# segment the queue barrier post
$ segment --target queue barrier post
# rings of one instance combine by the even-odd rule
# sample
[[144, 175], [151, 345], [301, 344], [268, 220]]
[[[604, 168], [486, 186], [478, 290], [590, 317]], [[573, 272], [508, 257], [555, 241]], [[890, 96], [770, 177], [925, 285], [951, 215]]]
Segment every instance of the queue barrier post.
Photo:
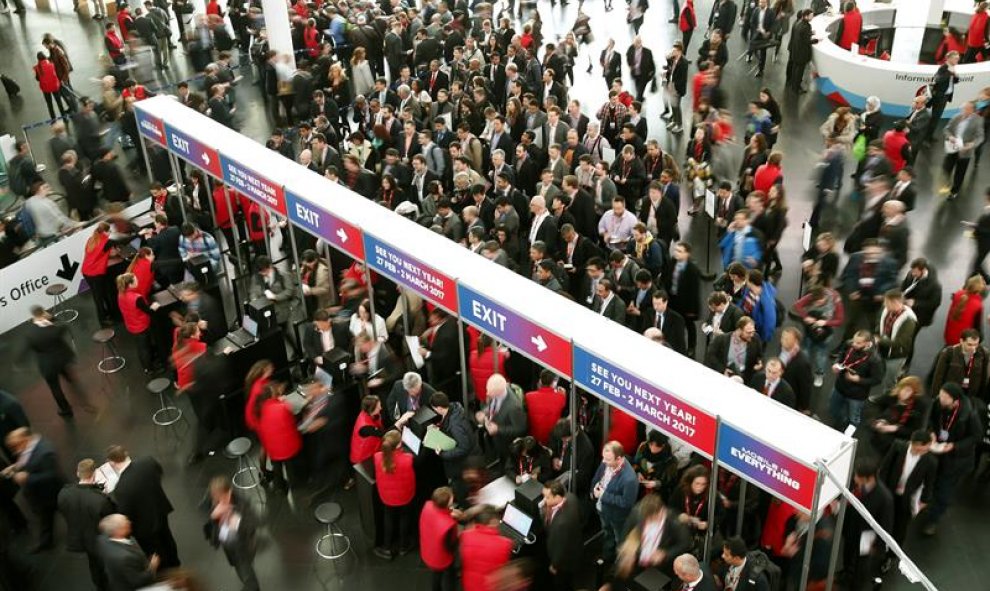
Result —
[[707, 527], [705, 534], [703, 556], [709, 556], [709, 553], [715, 529], [716, 505], [718, 498], [718, 486], [717, 488], [719, 466], [718, 457], [718, 441], [721, 422], [721, 417], [717, 415], [716, 422], [715, 439], [713, 449], [711, 468], [711, 472], [709, 478]]

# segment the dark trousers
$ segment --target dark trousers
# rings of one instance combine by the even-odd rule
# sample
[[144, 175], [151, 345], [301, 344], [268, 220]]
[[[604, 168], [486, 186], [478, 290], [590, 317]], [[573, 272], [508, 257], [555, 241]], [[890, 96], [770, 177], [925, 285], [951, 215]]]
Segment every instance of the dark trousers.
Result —
[[453, 564], [443, 571], [432, 571], [432, 591], [455, 591], [457, 588], [457, 574]]
[[237, 575], [242, 584], [242, 591], [258, 591], [259, 585], [256, 573], [253, 566], [254, 555], [245, 555], [228, 549], [224, 547], [225, 554], [230, 565], [234, 568]]
[[54, 520], [57, 509], [57, 506], [53, 499], [37, 499], [32, 496], [27, 496], [25, 499], [29, 507], [38, 519], [39, 528], [38, 537], [38, 548], [51, 548], [54, 544]]
[[163, 570], [180, 566], [180, 561], [178, 556], [176, 543], [168, 525], [167, 518], [161, 523], [157, 524], [156, 530], [149, 535], [138, 536], [135, 532], [134, 536], [141, 548], [149, 558], [154, 554], [158, 554], [160, 558], [160, 569]]
[[952, 176], [951, 193], [956, 195], [960, 190], [963, 182], [970, 162], [970, 156], [961, 156], [960, 152], [954, 153], [946, 154], [943, 163], [943, 171], [947, 178], [951, 172]]
[[134, 335], [136, 342], [139, 360], [143, 369], [149, 371], [153, 368], [155, 357], [154, 341], [151, 327], [143, 332]]
[[954, 496], [958, 483], [972, 466], [972, 460], [949, 458], [943, 456], [940, 460], [934, 490], [934, 495], [932, 503], [928, 510], [928, 518], [931, 524], [936, 524], [948, 508]]
[[48, 91], [43, 93], [51, 120], [55, 118], [55, 114], [53, 104], [53, 100], [57, 104], [60, 114], [64, 116], [67, 110], [63, 102], [63, 98], [60, 92], [49, 93]]
[[797, 62], [792, 59], [788, 61], [786, 75], [786, 85], [796, 92], [801, 90], [801, 85], [803, 81], [805, 70], [807, 66], [807, 62]]
[[395, 507], [384, 505], [384, 525], [385, 547], [394, 555], [400, 549], [409, 547], [411, 543], [411, 517], [409, 505]]
[[78, 394], [81, 391], [75, 378], [74, 368], [69, 363], [59, 368], [43, 372], [43, 376], [51, 391], [57, 405], [60, 413], [71, 413], [72, 409], [70, 404], [66, 398], [61, 385], [61, 379], [63, 376]]
[[932, 139], [934, 132], [939, 124], [948, 101], [944, 96], [933, 96], [930, 103], [931, 111], [931, 118], [928, 129], [927, 134], [928, 139]]
[[895, 495], [894, 500], [894, 521], [892, 535], [895, 541], [902, 546], [905, 539], [908, 528], [913, 518], [910, 507], [910, 498], [902, 495]]
[[686, 31], [682, 31], [682, 42], [685, 52], [690, 44], [690, 41], [693, 35], [694, 30], [691, 29]]
[[990, 245], [986, 246], [978, 246], [978, 247], [972, 266], [972, 271], [969, 275], [979, 274], [986, 280], [990, 280], [990, 274], [988, 274], [984, 268], [983, 263], [990, 251]]
[[98, 320], [102, 323], [111, 323], [113, 319], [114, 309], [114, 301], [113, 303], [114, 292], [113, 281], [105, 274], [103, 275], [90, 275], [84, 276], [92, 294], [96, 308]]
[[640, 75], [638, 76], [634, 76], [634, 80], [636, 91], [636, 100], [643, 101], [647, 87], [651, 83], [652, 79], [647, 77], [644, 75]]
[[87, 557], [91, 578], [95, 588], [99, 591], [105, 591], [108, 587], [108, 583], [104, 565], [99, 555], [98, 550], [94, 548], [84, 550]]

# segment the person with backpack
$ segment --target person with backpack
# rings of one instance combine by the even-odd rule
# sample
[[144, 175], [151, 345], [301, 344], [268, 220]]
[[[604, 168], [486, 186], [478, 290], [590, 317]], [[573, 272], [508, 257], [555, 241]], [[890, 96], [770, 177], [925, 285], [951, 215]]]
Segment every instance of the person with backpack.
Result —
[[747, 552], [746, 542], [740, 537], [732, 537], [725, 540], [723, 544], [722, 558], [726, 565], [727, 569], [723, 576], [724, 587], [722, 591], [776, 591], [779, 587], [781, 570], [770, 561], [766, 554], [761, 551]]
[[25, 141], [19, 140], [14, 143], [15, 155], [7, 164], [8, 181], [10, 190], [17, 195], [24, 197], [31, 195], [31, 188], [34, 182], [43, 180], [38, 173], [36, 165], [30, 153], [29, 144]]

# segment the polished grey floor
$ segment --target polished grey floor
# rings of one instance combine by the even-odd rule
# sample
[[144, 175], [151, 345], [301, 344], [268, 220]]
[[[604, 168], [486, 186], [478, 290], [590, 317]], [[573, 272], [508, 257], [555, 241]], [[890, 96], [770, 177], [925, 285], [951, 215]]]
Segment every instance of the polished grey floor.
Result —
[[[182, 463], [187, 451], [156, 442], [149, 417], [154, 406], [132, 353], [128, 367], [107, 382], [94, 369], [99, 354], [87, 337], [96, 327], [89, 300], [81, 297], [72, 303], [84, 313], [72, 328], [81, 353], [80, 370], [101, 411], [95, 415], [80, 414], [69, 424], [56, 417], [50, 395], [34, 370], [33, 360], [19, 356], [16, 331], [0, 339], [0, 358], [17, 361], [7, 364], [0, 385], [20, 397], [37, 429], [58, 444], [64, 469], [83, 457], [98, 457], [109, 443], [123, 443], [135, 454], [153, 453], [165, 465], [167, 490], [176, 508], [171, 522], [184, 563], [201, 575], [211, 589], [237, 589], [239, 584], [222, 556], [207, 545], [200, 531], [204, 517], [196, 510], [210, 475], [231, 472], [230, 462], [217, 458], [190, 469]], [[273, 498], [257, 564], [263, 589], [316, 589], [323, 578], [329, 588], [384, 589], [400, 584], [409, 591], [429, 588], [429, 576], [414, 554], [386, 564], [366, 552], [368, 544], [360, 535], [351, 494], [336, 495], [345, 506], [345, 527], [359, 551], [336, 571], [326, 564], [313, 573], [313, 544], [320, 531], [306, 509], [295, 511]], [[42, 35], [49, 31], [66, 43], [75, 67], [73, 82], [78, 93], [97, 95], [102, 24], [73, 13], [69, 0], [62, 0], [38, 11], [30, 5], [26, 16], [0, 15], [0, 70], [21, 83], [23, 99], [11, 103], [0, 96], [0, 130], [22, 136], [21, 126], [47, 118], [46, 109], [29, 72]], [[972, 172], [958, 201], [947, 203], [937, 196], [940, 141], [918, 159], [920, 193], [918, 209], [911, 214], [911, 253], [928, 257], [937, 268], [947, 294], [963, 285], [974, 249], [972, 241], [964, 236], [959, 221], [975, 219], [983, 206], [981, 194], [988, 183], [986, 165]], [[990, 574], [986, 481], [964, 485], [937, 538], [910, 537], [905, 548], [941, 590], [985, 589]], [[792, 303], [798, 291], [797, 263], [801, 250], [801, 223], [810, 213], [813, 204], [811, 174], [822, 147], [818, 127], [833, 107], [814, 92], [797, 97], [776, 92], [785, 112], [779, 148], [784, 154], [791, 220], [780, 247], [785, 270], [780, 285], [782, 302]], [[596, 57], [610, 35], [624, 51], [632, 34], [624, 21], [624, 4], [617, 2], [615, 11], [606, 14], [599, 2], [589, 2], [586, 6], [597, 39], [579, 57], [572, 96], [581, 100], [590, 116], [604, 100], [606, 91]], [[764, 80], [749, 75], [746, 62], [736, 61], [743, 44], [734, 38], [724, 84], [732, 111], [738, 118], [763, 85], [782, 90], [785, 56], [777, 63], [769, 63]], [[60, 549], [47, 554], [24, 557], [36, 567], [34, 578], [41, 590], [89, 589], [85, 561]], [[667, 22], [671, 8], [667, 0], [654, 1], [641, 34], [660, 59], [679, 35]], [[239, 93], [239, 114], [244, 132], [258, 140], [265, 137], [271, 126], [248, 76]], [[919, 337], [914, 371], [924, 374], [941, 344], [941, 329], [947, 307], [943, 305], [934, 324]], [[663, 105], [659, 93], [647, 98], [645, 113], [650, 122], [650, 135], [677, 154], [682, 152], [685, 139], [666, 133], [658, 117]], [[563, 9], [539, 2], [547, 41], [568, 30], [576, 16], [575, 2]], [[172, 83], [191, 75], [180, 52], [171, 70], [156, 80], [143, 72], [142, 81], [150, 85]], [[681, 228], [704, 257], [705, 230], [701, 221], [682, 215]], [[840, 233], [855, 218], [855, 209], [844, 196], [832, 213]], [[46, 127], [27, 132], [39, 159], [46, 162]], [[884, 587], [905, 590], [914, 587], [898, 576]], [[828, 383], [814, 401], [824, 417]], [[698, 2], [699, 20], [706, 22], [711, 2]], [[702, 39], [698, 31], [687, 53], [693, 58]], [[591, 75], [585, 73], [589, 54], [596, 63]], [[711, 266], [719, 265], [713, 253]]]

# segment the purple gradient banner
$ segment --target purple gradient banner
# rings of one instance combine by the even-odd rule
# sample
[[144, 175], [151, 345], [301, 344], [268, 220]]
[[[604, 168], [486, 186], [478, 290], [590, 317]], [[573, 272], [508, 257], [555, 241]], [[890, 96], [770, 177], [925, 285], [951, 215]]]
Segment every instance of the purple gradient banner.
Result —
[[815, 470], [788, 457], [779, 451], [751, 437], [727, 423], [722, 422], [718, 433], [718, 458], [720, 465], [759, 485], [779, 497], [789, 500], [797, 506], [811, 512], [815, 487], [818, 475]]

